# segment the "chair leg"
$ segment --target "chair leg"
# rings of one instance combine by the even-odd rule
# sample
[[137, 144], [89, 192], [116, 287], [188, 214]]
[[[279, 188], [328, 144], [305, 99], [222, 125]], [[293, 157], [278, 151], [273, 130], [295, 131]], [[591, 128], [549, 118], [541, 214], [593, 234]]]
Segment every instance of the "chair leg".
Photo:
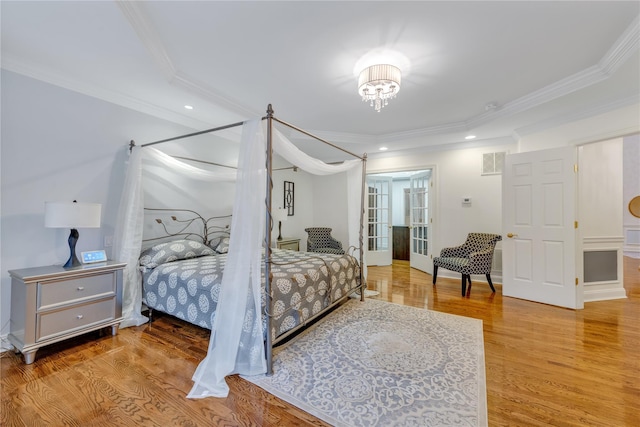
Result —
[[467, 275], [463, 274], [462, 275], [462, 281], [461, 285], [462, 295], [463, 297], [466, 296], [466, 285]]
[[495, 289], [491, 279], [490, 274], [486, 274], [486, 277], [490, 287], [493, 293], [494, 292], [495, 294]]
[[432, 281], [434, 286], [436, 284], [436, 280], [437, 276], [438, 266], [435, 266], [434, 264], [433, 271], [433, 277]]

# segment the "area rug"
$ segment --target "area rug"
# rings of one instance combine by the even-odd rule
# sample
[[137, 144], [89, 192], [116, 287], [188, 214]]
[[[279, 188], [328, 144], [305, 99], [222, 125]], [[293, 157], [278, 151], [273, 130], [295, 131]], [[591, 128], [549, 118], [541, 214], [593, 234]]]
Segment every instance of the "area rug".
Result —
[[350, 300], [292, 341], [274, 349], [273, 376], [244, 377], [269, 392], [330, 424], [337, 426], [487, 426], [486, 391], [482, 324], [480, 320], [420, 309], [366, 298], [365, 302]]

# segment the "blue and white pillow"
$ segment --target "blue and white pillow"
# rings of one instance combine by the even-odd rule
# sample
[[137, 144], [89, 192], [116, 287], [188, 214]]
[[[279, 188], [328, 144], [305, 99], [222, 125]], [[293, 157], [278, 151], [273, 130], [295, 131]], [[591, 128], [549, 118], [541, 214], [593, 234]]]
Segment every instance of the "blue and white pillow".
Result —
[[224, 237], [220, 242], [215, 249], [218, 254], [224, 254], [228, 253], [230, 237]]
[[168, 262], [193, 258], [208, 255], [214, 255], [216, 252], [209, 247], [199, 242], [190, 240], [183, 239], [157, 244], [143, 251], [139, 259], [139, 265], [149, 269]]

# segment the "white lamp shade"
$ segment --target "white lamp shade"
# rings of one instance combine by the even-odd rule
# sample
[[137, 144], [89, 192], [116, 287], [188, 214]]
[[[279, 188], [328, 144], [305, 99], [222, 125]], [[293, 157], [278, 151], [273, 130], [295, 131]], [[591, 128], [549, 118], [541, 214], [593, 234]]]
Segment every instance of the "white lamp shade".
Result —
[[288, 213], [288, 209], [279, 208], [272, 211], [272, 214], [274, 221], [286, 221], [287, 219]]
[[50, 228], [98, 228], [101, 224], [101, 204], [95, 203], [61, 202], [45, 202], [45, 227]]

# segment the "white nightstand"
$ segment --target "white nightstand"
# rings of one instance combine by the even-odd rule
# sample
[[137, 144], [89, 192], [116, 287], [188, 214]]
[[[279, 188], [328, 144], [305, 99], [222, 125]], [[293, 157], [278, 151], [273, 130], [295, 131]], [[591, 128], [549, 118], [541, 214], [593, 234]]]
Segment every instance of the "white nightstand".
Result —
[[104, 263], [87, 265], [68, 269], [58, 266], [46, 266], [8, 271], [11, 277], [11, 309], [9, 341], [16, 347], [16, 352], [22, 352], [26, 364], [32, 364], [37, 350], [41, 347], [98, 329], [111, 326], [113, 335], [117, 334], [119, 324], [122, 320], [122, 292], [124, 263], [109, 261]]
[[283, 237], [282, 240], [276, 240], [276, 247], [279, 249], [286, 249], [290, 250], [299, 251], [299, 247], [300, 239], [298, 238], [289, 238]]

